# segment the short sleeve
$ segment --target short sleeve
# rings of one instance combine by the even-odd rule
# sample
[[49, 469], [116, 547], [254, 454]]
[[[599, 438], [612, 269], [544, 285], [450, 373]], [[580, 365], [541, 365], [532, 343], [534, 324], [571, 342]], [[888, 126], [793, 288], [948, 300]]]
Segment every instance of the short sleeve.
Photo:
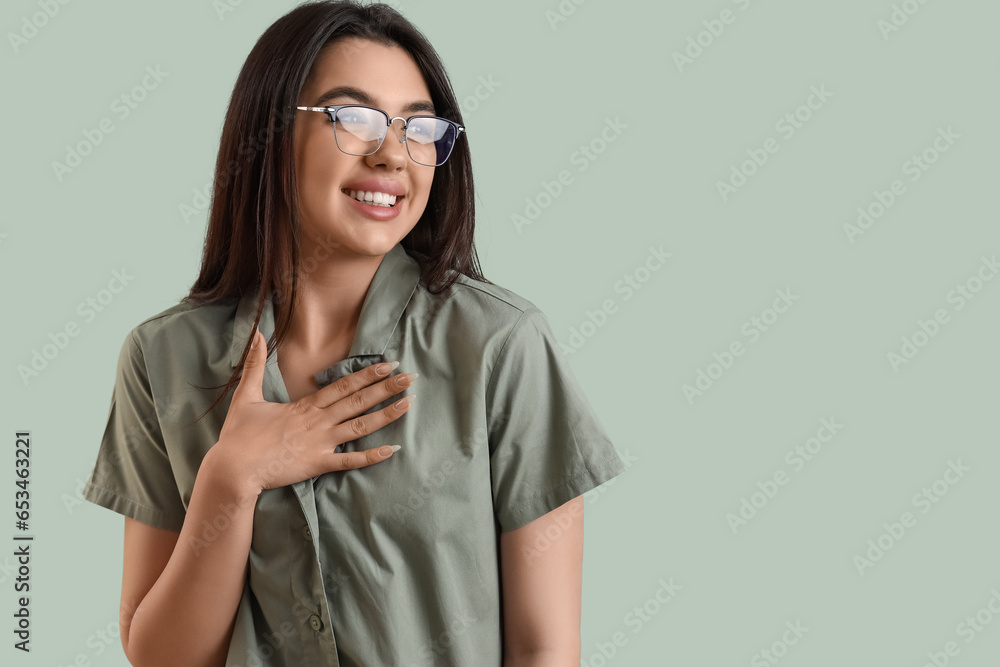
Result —
[[132, 332], [128, 335], [120, 352], [107, 422], [94, 469], [83, 490], [83, 497], [91, 502], [154, 527], [179, 532], [186, 514], [170, 464], [156, 411], [143, 353]]
[[493, 499], [495, 512], [501, 531], [515, 530], [625, 471], [625, 467], [572, 372], [544, 314], [535, 307], [523, 312], [509, 333], [492, 371], [486, 394]]

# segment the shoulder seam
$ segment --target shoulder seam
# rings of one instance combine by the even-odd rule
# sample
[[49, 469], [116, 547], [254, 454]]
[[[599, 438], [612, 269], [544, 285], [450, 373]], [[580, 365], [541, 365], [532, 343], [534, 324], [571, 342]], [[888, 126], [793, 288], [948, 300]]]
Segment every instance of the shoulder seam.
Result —
[[489, 397], [493, 377], [497, 366], [506, 349], [506, 347], [515, 330], [519, 327], [524, 319], [525, 314], [534, 311], [540, 312], [537, 307], [533, 306], [520, 311], [521, 312], [514, 324], [511, 327], [493, 362], [490, 374], [486, 384], [486, 393]]
[[137, 340], [135, 335], [137, 326], [130, 331], [129, 336], [133, 346], [142, 354], [141, 348]]
[[148, 380], [145, 381], [149, 382], [148, 373], [148, 369], [146, 365], [144, 350], [136, 337], [136, 331], [138, 327], [136, 327], [130, 332], [130, 336], [133, 345], [138, 355], [137, 360], [142, 363], [144, 374]]
[[135, 327], [134, 331], [139, 329], [150, 323], [154, 322], [158, 320], [185, 312], [196, 310], [208, 307], [212, 307], [230, 304], [224, 302], [216, 303], [203, 303], [189, 302], [182, 299], [176, 303], [160, 312], [152, 315], [142, 321]]
[[[471, 278], [468, 282], [460, 281], [456, 281], [456, 284], [475, 290], [504, 303], [519, 311], [523, 314], [527, 308], [522, 308], [509, 300], [482, 288], [472, 282]], [[523, 297], [519, 297], [527, 301], [529, 301]]]

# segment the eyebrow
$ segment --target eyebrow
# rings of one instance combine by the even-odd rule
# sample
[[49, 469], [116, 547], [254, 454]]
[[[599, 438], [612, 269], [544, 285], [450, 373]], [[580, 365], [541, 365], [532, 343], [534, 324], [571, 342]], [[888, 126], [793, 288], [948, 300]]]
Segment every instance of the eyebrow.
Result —
[[[374, 98], [366, 92], [360, 89], [349, 86], [339, 86], [328, 91], [321, 95], [316, 103], [316, 106], [324, 106], [328, 102], [340, 97], [349, 97], [367, 106], [377, 107]], [[421, 112], [426, 112], [432, 115], [436, 113], [433, 104], [429, 101], [423, 100], [421, 101], [413, 101], [403, 107], [401, 112], [407, 114]]]

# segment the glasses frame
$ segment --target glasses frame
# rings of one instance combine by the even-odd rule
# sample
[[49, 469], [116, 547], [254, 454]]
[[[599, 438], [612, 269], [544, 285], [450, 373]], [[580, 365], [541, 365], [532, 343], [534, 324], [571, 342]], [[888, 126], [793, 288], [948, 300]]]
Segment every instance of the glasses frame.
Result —
[[[295, 109], [326, 113], [334, 124], [336, 123], [336, 114], [340, 109], [350, 107], [359, 107], [379, 112], [386, 118], [386, 129], [382, 134], [377, 147], [371, 152], [362, 154], [350, 153], [343, 149], [336, 138], [336, 125], [335, 129], [335, 140], [339, 150], [348, 155], [361, 156], [373, 155], [381, 148], [392, 124], [396, 119], [403, 120], [403, 136], [400, 142], [406, 144], [407, 154], [414, 163], [424, 166], [442, 166], [450, 157], [462, 133], [467, 133], [467, 129], [458, 123], [444, 118], [428, 115], [414, 115], [407, 118], [399, 117], [390, 118], [388, 113], [381, 109], [361, 104], [354, 103], [330, 106], [296, 106]], [[455, 139], [448, 154], [440, 164], [430, 165], [417, 161], [410, 152], [408, 143], [406, 139], [406, 131], [411, 121], [417, 118], [433, 118], [447, 123], [453, 126], [456, 131]]]

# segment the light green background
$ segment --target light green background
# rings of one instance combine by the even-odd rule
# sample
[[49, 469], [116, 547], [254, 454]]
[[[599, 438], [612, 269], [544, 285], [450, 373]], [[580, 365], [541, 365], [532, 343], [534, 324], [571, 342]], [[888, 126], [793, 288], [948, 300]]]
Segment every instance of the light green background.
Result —
[[[479, 249], [487, 277], [537, 303], [565, 343], [610, 298], [614, 309], [568, 359], [630, 470], [587, 498], [583, 644], [584, 665], [769, 665], [758, 652], [782, 643], [787, 621], [809, 629], [778, 662], [782, 665], [921, 665], [954, 640], [959, 667], [994, 664], [1000, 649], [1000, 619], [986, 607], [1000, 583], [997, 529], [998, 279], [975, 283], [982, 259], [997, 255], [999, 5], [982, 0], [896, 3], [915, 11], [898, 30], [882, 34], [895, 9], [889, 0], [837, 2], [562, 2], [567, 20], [549, 24], [557, 0], [478, 3], [396, 1], [441, 53], [463, 106], [476, 168]], [[5, 303], [0, 506], [14, 505], [13, 432], [32, 431], [32, 653], [12, 650], [13, 556], [2, 557], [3, 664], [68, 665], [81, 655], [93, 665], [126, 665], [117, 639], [104, 644], [96, 633], [116, 626], [121, 575], [122, 517], [79, 500], [106, 421], [118, 350], [132, 326], [179, 301], [196, 277], [206, 227], [203, 211], [185, 222], [179, 209], [209, 183], [223, 115], [239, 66], [264, 28], [296, 3], [245, 0], [220, 16], [212, 2], [74, 1], [64, 6], [16, 52], [5, 35], [2, 51], [4, 158], [0, 255]], [[116, 128], [60, 183], [51, 164], [108, 117]], [[724, 202], [716, 185], [771, 136], [780, 148]], [[72, 321], [81, 331], [27, 386], [16, 370]], [[852, 244], [844, 228], [898, 178], [907, 190]], [[782, 470], [788, 481], [735, 535], [726, 517]], [[878, 562], [860, 572], [854, 560], [908, 510], [916, 520]], [[518, 230], [511, 219], [565, 169], [574, 178], [531, 224]], [[169, 74], [126, 119], [112, 109], [112, 101], [141, 83], [147, 65]], [[948, 319], [908, 363], [894, 369], [888, 358], [941, 308]], [[136, 278], [90, 322], [76, 310], [123, 268]], [[844, 426], [800, 471], [785, 456], [814, 436], [824, 417]], [[745, 351], [693, 402], [682, 391], [738, 340]], [[755, 342], [742, 329], [775, 300], [778, 289], [799, 297]], [[914, 182], [903, 165], [932, 146], [940, 127], [960, 137]], [[813, 85], [832, 94], [789, 139], [775, 123], [807, 102]], [[969, 468], [932, 506], [912, 502], [957, 460]], [[0, 10], [3, 33], [18, 32], [39, 8], [37, 1], [14, 0]], [[599, 138], [608, 118], [628, 126], [582, 171], [578, 149]], [[708, 27], [722, 34], [703, 33], [703, 53], [681, 69], [673, 57]], [[662, 269], [644, 275], [650, 245], [672, 254]], [[959, 309], [954, 289], [969, 280], [979, 292]], [[655, 601], [662, 580], [682, 587], [665, 605]], [[628, 274], [648, 281], [631, 294], [615, 287]], [[958, 625], [978, 613], [987, 624], [971, 634]], [[13, 511], [0, 533], [13, 536]], [[727, 8], [731, 24], [711, 24]], [[629, 616], [645, 604], [650, 616]]]

